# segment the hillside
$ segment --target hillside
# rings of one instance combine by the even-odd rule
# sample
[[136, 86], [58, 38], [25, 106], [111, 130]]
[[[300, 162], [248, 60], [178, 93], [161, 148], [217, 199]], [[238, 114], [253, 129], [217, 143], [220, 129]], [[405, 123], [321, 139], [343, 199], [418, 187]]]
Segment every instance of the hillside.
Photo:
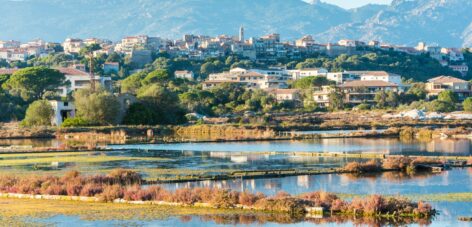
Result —
[[[60, 41], [67, 37], [86, 37], [90, 36], [108, 38], [114, 40], [119, 39], [125, 35], [144, 34], [175, 38], [187, 33], [214, 35], [223, 34], [237, 34], [240, 25], [245, 25], [246, 33], [254, 36], [274, 32], [282, 33], [284, 38], [289, 39], [298, 37], [306, 33], [314, 34], [325, 31], [331, 27], [350, 21], [350, 13], [336, 6], [317, 2], [310, 4], [300, 0], [286, 0], [282, 1], [264, 0], [251, 1], [217, 0], [133, 0], [131, 5], [127, 0], [76, 0], [72, 1], [52, 0], [25, 0], [21, 1], [5, 0], [0, 0], [0, 4], [3, 12], [0, 18], [0, 39], [19, 39], [26, 40], [39, 37], [49, 40]], [[18, 17], [19, 12], [22, 16]]]
[[471, 28], [472, 16], [469, 11], [472, 9], [472, 1], [468, 0], [394, 0], [390, 6], [377, 12], [371, 17], [362, 22], [353, 22], [333, 27], [327, 31], [317, 35], [317, 38], [324, 41], [335, 40], [348, 37], [353, 39], [368, 40], [378, 40], [393, 43], [413, 45], [420, 41], [425, 41], [428, 43], [437, 43], [441, 45], [452, 46], [470, 46], [472, 42]]
[[255, 1], [245, 0], [133, 0], [132, 2], [123, 0], [76, 0], [72, 1], [54, 0], [0, 0], [0, 8], [2, 12], [0, 19], [0, 39], [18, 39], [24, 41], [37, 38], [55, 41], [61, 41], [68, 37], [98, 37], [116, 40], [127, 35], [145, 34], [170, 38], [177, 38], [189, 33], [210, 35], [229, 34], [237, 34], [240, 25], [245, 25], [247, 37], [258, 36], [274, 32], [280, 33], [285, 40], [298, 38], [306, 34], [312, 34], [320, 42], [331, 42], [345, 38], [369, 41], [374, 39], [396, 44], [414, 45], [419, 41], [425, 41], [429, 43], [437, 43], [444, 46], [472, 46], [472, 40], [472, 0], [394, 0], [390, 6], [382, 5], [367, 5], [356, 9], [348, 10], [317, 0], [306, 1], [298, 0], [259, 0]]

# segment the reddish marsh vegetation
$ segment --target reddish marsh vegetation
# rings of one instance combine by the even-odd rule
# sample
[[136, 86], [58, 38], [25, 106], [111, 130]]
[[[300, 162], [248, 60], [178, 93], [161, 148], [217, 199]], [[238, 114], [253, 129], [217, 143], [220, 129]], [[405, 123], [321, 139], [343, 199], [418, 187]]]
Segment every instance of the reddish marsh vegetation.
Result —
[[396, 170], [408, 172], [416, 169], [418, 165], [441, 165], [445, 163], [440, 160], [424, 157], [408, 158], [410, 157], [394, 157], [385, 159], [381, 162], [377, 160], [371, 160], [363, 163], [359, 162], [352, 162], [348, 163], [344, 166], [344, 170], [346, 171], [358, 173], [368, 173], [377, 172], [385, 170]]
[[26, 177], [0, 176], [0, 191], [6, 193], [78, 196], [98, 197], [102, 201], [109, 202], [119, 198], [129, 201], [159, 201], [179, 203], [185, 205], [194, 205], [198, 203], [205, 203], [217, 208], [229, 208], [244, 207], [258, 210], [282, 212], [293, 214], [305, 213], [307, 207], [322, 207], [326, 211], [333, 213], [350, 214], [364, 216], [380, 216], [387, 215], [421, 217], [429, 217], [435, 214], [434, 210], [427, 204], [421, 202], [415, 203], [405, 199], [387, 198], [378, 195], [374, 195], [366, 198], [357, 198], [351, 201], [343, 201], [334, 194], [326, 192], [317, 192], [305, 193], [296, 197], [284, 192], [280, 192], [274, 196], [267, 196], [261, 193], [255, 194], [247, 192], [238, 192], [225, 189], [209, 188], [195, 188], [191, 189], [185, 188], [179, 189], [173, 192], [166, 190], [158, 186], [141, 187], [142, 179], [138, 173], [129, 170], [117, 169], [106, 175], [84, 176], [75, 171], [67, 173], [62, 177], [52, 176], [41, 177], [37, 176]]

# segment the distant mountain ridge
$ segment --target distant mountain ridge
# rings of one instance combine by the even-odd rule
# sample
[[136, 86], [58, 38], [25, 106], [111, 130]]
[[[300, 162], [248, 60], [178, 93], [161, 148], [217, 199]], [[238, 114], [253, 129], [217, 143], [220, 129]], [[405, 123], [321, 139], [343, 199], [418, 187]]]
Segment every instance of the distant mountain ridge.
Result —
[[316, 35], [318, 39], [326, 41], [349, 37], [349, 38], [363, 40], [376, 40], [399, 44], [413, 45], [420, 41], [425, 41], [429, 43], [437, 43], [441, 45], [452, 46], [470, 46], [472, 43], [472, 14], [470, 13], [472, 9], [472, 1], [468, 0], [394, 0], [390, 6], [377, 12], [371, 17], [362, 22], [352, 22], [336, 26], [323, 33]]
[[280, 33], [284, 40], [292, 40], [311, 33], [319, 42], [332, 42], [343, 38], [356, 39], [368, 41], [373, 39], [391, 43], [412, 45], [419, 41], [434, 42], [446, 46], [470, 46], [472, 42], [472, 14], [468, 13], [472, 10], [472, 0], [394, 0], [390, 6], [382, 5], [368, 5], [356, 9], [348, 10], [316, 0], [309, 3], [301, 0], [132, 0], [75, 0], [71, 1], [57, 0], [0, 0], [0, 8], [2, 12], [0, 19], [0, 39], [18, 39], [24, 41], [37, 38], [54, 41], [61, 41], [68, 37], [97, 37], [117, 40], [127, 35], [145, 34], [170, 38], [177, 38], [189, 33], [210, 35], [229, 34], [237, 34], [240, 24], [245, 26], [247, 36], [259, 36], [274, 32]]

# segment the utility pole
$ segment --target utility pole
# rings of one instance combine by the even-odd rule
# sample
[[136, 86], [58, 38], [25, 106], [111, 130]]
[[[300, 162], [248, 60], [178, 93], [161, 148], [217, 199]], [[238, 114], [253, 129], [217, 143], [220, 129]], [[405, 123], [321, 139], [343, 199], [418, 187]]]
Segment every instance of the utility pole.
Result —
[[89, 57], [90, 57], [89, 63], [90, 79], [90, 87], [92, 92], [95, 92], [96, 87], [95, 84], [94, 72], [93, 63], [93, 53], [94, 52], [90, 53]]

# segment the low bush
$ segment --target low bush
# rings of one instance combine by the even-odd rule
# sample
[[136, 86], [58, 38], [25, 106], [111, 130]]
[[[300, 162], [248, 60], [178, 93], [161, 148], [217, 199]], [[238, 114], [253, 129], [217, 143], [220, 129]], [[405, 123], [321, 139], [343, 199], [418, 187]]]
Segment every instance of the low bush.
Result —
[[83, 127], [96, 125], [94, 123], [82, 118], [76, 117], [74, 118], [69, 118], [65, 119], [61, 125], [61, 127], [67, 128], [74, 127]]
[[105, 202], [111, 202], [119, 198], [123, 198], [123, 191], [122, 187], [119, 186], [121, 185], [107, 185], [103, 188], [103, 192], [99, 195], [99, 200]]

